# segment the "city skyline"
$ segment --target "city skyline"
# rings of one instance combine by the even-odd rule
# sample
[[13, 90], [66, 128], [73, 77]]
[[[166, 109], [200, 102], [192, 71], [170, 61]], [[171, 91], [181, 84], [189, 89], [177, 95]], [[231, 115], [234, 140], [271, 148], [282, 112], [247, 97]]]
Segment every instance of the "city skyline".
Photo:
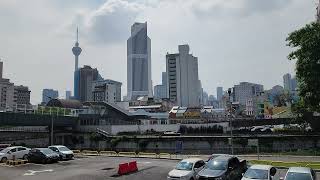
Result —
[[[37, 3], [30, 2], [24, 6], [24, 2], [17, 3], [6, 1], [1, 2], [0, 9], [15, 9], [15, 11], [1, 11], [7, 16], [13, 14], [12, 18], [16, 18], [21, 21], [3, 19], [4, 25], [0, 31], [0, 35], [4, 42], [0, 46], [1, 52], [0, 57], [8, 65], [4, 72], [5, 76], [20, 84], [28, 85], [32, 92], [32, 104], [41, 103], [41, 92], [44, 87], [58, 89], [61, 93], [73, 87], [73, 79], [72, 75], [74, 58], [70, 51], [70, 47], [74, 42], [74, 30], [79, 23], [83, 51], [81, 58], [80, 66], [87, 64], [98, 68], [104, 77], [121, 81], [125, 86], [126, 82], [126, 76], [124, 72], [126, 68], [126, 38], [130, 31], [130, 25], [136, 21], [148, 21], [149, 36], [153, 38], [152, 53], [152, 75], [153, 85], [160, 84], [161, 72], [165, 70], [165, 52], [174, 52], [178, 44], [187, 43], [192, 47], [193, 51], [201, 60], [199, 64], [199, 74], [204, 90], [210, 94], [215, 94], [216, 87], [220, 86], [225, 89], [243, 81], [263, 84], [267, 90], [276, 85], [282, 85], [282, 76], [286, 73], [294, 74], [294, 63], [286, 59], [289, 49], [285, 47], [285, 39], [287, 34], [298, 27], [314, 20], [314, 12], [309, 10], [316, 7], [313, 2], [303, 2], [295, 0], [283, 3], [285, 1], [270, 1], [261, 5], [254, 3], [250, 6], [244, 2], [234, 3], [241, 8], [229, 14], [223, 14], [234, 7], [229, 4], [218, 2], [214, 5], [207, 1], [208, 6], [192, 9], [190, 3], [195, 2], [191, 0], [183, 5], [187, 10], [187, 16], [191, 19], [176, 28], [164, 28], [179, 22], [182, 12], [178, 11], [176, 16], [167, 22], [157, 21], [156, 15], [162, 15], [158, 10], [160, 6], [169, 10], [173, 7], [175, 2], [151, 2], [114, 0], [112, 1], [98, 1], [93, 4], [86, 2], [82, 2], [76, 5], [65, 4], [65, 7], [74, 7], [68, 12], [57, 2]], [[37, 9], [31, 13], [32, 18], [43, 12], [43, 17], [36, 18], [33, 22], [23, 18], [23, 11], [18, 11], [20, 6], [32, 10], [36, 4]], [[112, 29], [101, 28], [106, 31], [102, 35], [94, 21], [109, 27], [115, 21], [122, 22]], [[273, 24], [267, 23], [263, 25], [259, 18], [260, 14], [265, 14], [266, 19], [279, 18], [271, 22], [280, 26], [274, 29]], [[65, 19], [64, 23], [60, 24], [55, 28], [61, 18], [51, 17], [55, 12], [61, 12], [60, 17], [71, 17]], [[251, 30], [246, 28], [236, 21], [246, 24], [251, 23], [262, 26]], [[256, 41], [250, 37], [253, 32], [259, 33], [263, 37], [263, 41], [258, 37]], [[298, 15], [295, 11], [299, 11], [303, 9], [308, 9], [309, 14]], [[210, 7], [219, 9], [218, 14], [210, 15]], [[199, 28], [191, 27], [187, 24], [192, 22], [199, 22]], [[219, 28], [212, 28], [212, 21], [214, 21], [214, 27], [223, 23], [228, 24]], [[33, 73], [25, 71], [35, 66], [39, 67]], [[241, 34], [234, 35], [236, 26], [242, 30]], [[50, 8], [47, 12], [39, 10], [41, 6]], [[127, 19], [122, 16], [127, 12], [133, 16]], [[19, 53], [13, 50], [17, 45], [21, 45]], [[85, 25], [83, 18], [91, 22], [91, 26]], [[221, 41], [218, 37], [223, 37], [227, 34], [231, 36]], [[254, 65], [262, 68], [255, 68], [250, 71], [247, 70]], [[235, 39], [227, 46], [223, 41], [230, 42], [231, 38]], [[18, 22], [14, 28], [9, 24], [13, 22]], [[110, 8], [115, 10], [120, 13], [111, 13]], [[272, 34], [276, 39], [267, 39]], [[116, 17], [111, 22], [109, 16]], [[238, 41], [246, 46], [240, 47]], [[191, 31], [182, 31], [188, 27]], [[265, 68], [269, 63], [271, 68]], [[244, 43], [243, 38], [249, 40]], [[273, 52], [271, 57], [268, 52]], [[122, 7], [123, 3], [128, 6]], [[278, 18], [279, 13], [283, 16]], [[201, 31], [200, 35], [195, 33]], [[124, 85], [123, 90], [127, 89]]]

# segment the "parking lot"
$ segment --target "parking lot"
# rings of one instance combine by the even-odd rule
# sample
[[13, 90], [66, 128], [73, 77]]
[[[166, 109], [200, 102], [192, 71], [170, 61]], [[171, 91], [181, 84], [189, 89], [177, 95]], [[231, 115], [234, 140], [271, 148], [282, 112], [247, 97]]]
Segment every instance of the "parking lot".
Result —
[[[178, 160], [157, 159], [143, 158], [114, 157], [99, 156], [92, 156], [88, 157], [80, 157], [70, 161], [63, 161], [53, 164], [33, 164], [31, 163], [14, 167], [10, 167], [3, 164], [0, 167], [0, 179], [3, 180], [103, 180], [107, 179], [130, 180], [150, 179], [155, 180], [165, 180], [169, 171], [174, 168]], [[118, 164], [121, 163], [128, 162], [131, 161], [137, 161], [139, 170], [138, 172], [122, 176], [117, 176]], [[280, 176], [284, 176], [286, 169], [280, 169], [274, 179], [279, 179]]]

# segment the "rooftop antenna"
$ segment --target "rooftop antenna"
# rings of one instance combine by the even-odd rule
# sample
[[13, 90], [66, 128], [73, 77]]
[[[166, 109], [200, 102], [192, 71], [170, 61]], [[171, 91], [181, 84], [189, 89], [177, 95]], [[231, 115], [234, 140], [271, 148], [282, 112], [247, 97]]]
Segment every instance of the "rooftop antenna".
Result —
[[76, 37], [78, 43], [78, 25], [77, 27], [77, 32], [76, 36], [77, 38]]

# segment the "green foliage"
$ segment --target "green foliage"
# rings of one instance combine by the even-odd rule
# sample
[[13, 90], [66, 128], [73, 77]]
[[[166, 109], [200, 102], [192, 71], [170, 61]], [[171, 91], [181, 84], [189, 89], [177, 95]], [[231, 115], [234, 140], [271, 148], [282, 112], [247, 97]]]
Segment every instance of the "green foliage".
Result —
[[289, 60], [297, 60], [296, 65], [296, 75], [298, 82], [299, 95], [301, 98], [301, 102], [295, 107], [303, 107], [303, 111], [313, 112], [316, 111], [320, 112], [320, 24], [313, 22], [314, 23], [308, 24], [304, 27], [289, 34], [288, 38], [285, 40], [288, 42], [288, 46], [292, 47], [295, 50], [289, 54], [288, 57]]

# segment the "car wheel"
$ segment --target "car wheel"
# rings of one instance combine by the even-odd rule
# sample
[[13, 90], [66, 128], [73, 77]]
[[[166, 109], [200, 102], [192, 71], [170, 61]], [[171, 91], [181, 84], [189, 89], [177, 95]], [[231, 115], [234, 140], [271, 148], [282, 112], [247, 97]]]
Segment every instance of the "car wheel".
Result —
[[41, 162], [42, 164], [46, 164], [47, 160], [46, 159], [42, 159]]
[[61, 162], [63, 159], [63, 158], [60, 154], [59, 159]]
[[6, 156], [5, 158], [4, 156], [1, 160], [2, 163], [5, 163], [7, 160]]
[[26, 153], [23, 157], [23, 160], [28, 160], [28, 155]]

